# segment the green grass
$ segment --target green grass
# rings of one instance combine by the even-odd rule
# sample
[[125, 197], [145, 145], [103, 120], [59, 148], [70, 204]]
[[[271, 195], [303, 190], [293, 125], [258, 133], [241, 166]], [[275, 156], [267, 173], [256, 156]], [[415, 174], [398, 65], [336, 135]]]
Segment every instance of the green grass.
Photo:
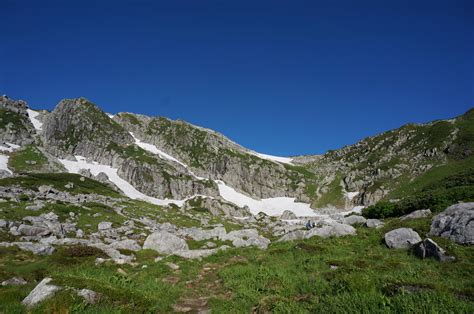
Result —
[[[9, 167], [18, 173], [32, 172], [36, 172], [41, 171], [46, 164], [47, 164], [48, 160], [40, 150], [36, 146], [32, 145], [28, 145], [23, 149], [11, 153], [9, 160]], [[31, 163], [34, 162], [34, 164]]]
[[[5, 186], [19, 186], [37, 191], [39, 186], [43, 185], [47, 185], [62, 191], [67, 191], [73, 194], [87, 194], [94, 193], [112, 197], [121, 197], [121, 195], [103, 183], [90, 179], [77, 174], [63, 173], [28, 173], [30, 174], [14, 177], [0, 179], [0, 185]], [[64, 186], [70, 182], [74, 184], [74, 187], [70, 189], [66, 189]], [[84, 177], [84, 181], [80, 180]]]
[[[57, 284], [95, 290], [105, 295], [98, 305], [87, 305], [70, 290], [61, 292], [32, 311], [37, 312], [55, 312], [76, 311], [90, 313], [123, 312], [170, 312], [181, 297], [208, 296], [210, 309], [216, 313], [282, 312], [287, 313], [361, 313], [406, 313], [411, 312], [434, 313], [472, 313], [474, 309], [474, 282], [471, 275], [474, 270], [474, 247], [462, 246], [441, 238], [434, 239], [458, 260], [452, 263], [441, 263], [433, 259], [421, 260], [406, 250], [389, 250], [382, 242], [384, 233], [400, 226], [413, 228], [423, 236], [429, 229], [430, 219], [422, 219], [402, 222], [393, 218], [381, 229], [357, 228], [358, 236], [328, 239], [314, 238], [308, 240], [283, 243], [274, 243], [265, 251], [252, 248], [231, 249], [206, 258], [201, 261], [190, 261], [175, 257], [168, 257], [157, 263], [153, 262], [157, 254], [149, 249], [136, 253], [139, 266], [104, 264], [97, 267], [94, 263], [95, 256], [74, 257], [63, 247], [50, 257], [39, 257], [13, 249], [0, 249], [0, 281], [15, 275], [24, 277], [31, 283], [26, 286], [0, 288], [0, 312], [24, 312], [20, 302], [36, 284], [32, 283], [50, 275]], [[180, 270], [174, 273], [165, 264], [168, 260], [180, 265]], [[178, 276], [178, 284], [170, 284], [162, 280], [170, 276]], [[128, 275], [122, 275], [116, 271], [121, 267]], [[204, 266], [213, 270], [203, 273]], [[336, 270], [331, 270], [330, 265], [337, 266]]]
[[344, 207], [344, 202], [341, 184], [340, 185], [341, 180], [341, 176], [337, 175], [333, 181], [327, 186], [328, 191], [320, 196], [312, 205], [315, 208], [320, 208], [331, 205], [335, 207]]
[[17, 130], [23, 125], [24, 119], [20, 114], [7, 110], [3, 108], [0, 108], [0, 129], [5, 129], [8, 124], [10, 124], [14, 130]]

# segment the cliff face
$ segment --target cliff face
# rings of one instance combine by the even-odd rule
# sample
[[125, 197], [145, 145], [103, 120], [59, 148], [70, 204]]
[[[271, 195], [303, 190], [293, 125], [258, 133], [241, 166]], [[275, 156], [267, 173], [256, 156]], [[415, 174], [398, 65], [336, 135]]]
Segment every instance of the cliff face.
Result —
[[[119, 176], [127, 181], [144, 194], [158, 198], [184, 199], [194, 195], [220, 196], [215, 180], [221, 180], [238, 191], [256, 198], [265, 198], [287, 196], [312, 204], [313, 209], [328, 206], [349, 207], [356, 205], [370, 205], [385, 197], [393, 190], [435, 167], [460, 159], [471, 158], [473, 150], [473, 110], [458, 118], [417, 125], [411, 124], [363, 140], [356, 144], [320, 155], [295, 157], [291, 164], [261, 158], [253, 152], [235, 143], [219, 133], [181, 121], [175, 121], [160, 117], [151, 117], [122, 112], [111, 117], [84, 98], [62, 100], [51, 113], [41, 113], [42, 129], [36, 129], [29, 120], [27, 103], [0, 97], [0, 141], [16, 144], [21, 146], [34, 145], [53, 166], [58, 159], [76, 160], [74, 156], [83, 156], [90, 161], [116, 168]], [[42, 168], [54, 171], [64, 171], [60, 166]]]

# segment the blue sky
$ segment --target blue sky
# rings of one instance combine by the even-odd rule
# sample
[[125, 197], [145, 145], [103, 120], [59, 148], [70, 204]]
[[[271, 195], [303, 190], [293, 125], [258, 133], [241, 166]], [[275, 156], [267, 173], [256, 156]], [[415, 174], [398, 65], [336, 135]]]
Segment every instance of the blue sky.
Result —
[[60, 99], [84, 96], [110, 113], [125, 111], [178, 118], [219, 131], [243, 145], [260, 152], [282, 156], [319, 153], [353, 143], [362, 138], [411, 122], [423, 122], [460, 115], [474, 105], [474, 1], [403, 1], [296, 1], [46, 1], [16, 1], [0, 0], [2, 10], [0, 52], [0, 93], [26, 100], [34, 108], [53, 109]]

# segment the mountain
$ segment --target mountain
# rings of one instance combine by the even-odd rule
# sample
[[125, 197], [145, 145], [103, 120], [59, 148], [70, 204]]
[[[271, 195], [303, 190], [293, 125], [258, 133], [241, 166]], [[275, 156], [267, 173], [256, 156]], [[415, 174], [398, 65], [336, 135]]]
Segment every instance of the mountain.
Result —
[[[454, 119], [434, 121], [426, 124], [408, 124], [401, 127], [363, 140], [355, 144], [320, 155], [279, 158], [256, 153], [241, 146], [215, 131], [196, 126], [183, 121], [175, 121], [162, 117], [151, 117], [130, 113], [106, 114], [96, 105], [84, 98], [62, 100], [52, 112], [31, 110], [24, 101], [16, 101], [4, 96], [0, 100], [2, 119], [0, 138], [2, 142], [22, 146], [10, 159], [11, 172], [65, 172], [63, 160], [77, 161], [76, 156], [81, 156], [90, 162], [116, 169], [118, 176], [144, 195], [154, 198], [180, 201], [199, 196], [219, 197], [224, 188], [232, 192], [227, 201], [243, 207], [257, 200], [283, 197], [307, 204], [313, 209], [332, 207], [346, 209], [356, 206], [372, 205], [383, 199], [389, 199], [394, 192], [422, 175], [444, 165], [458, 163], [463, 160], [472, 160], [474, 113], [473, 109]], [[40, 160], [35, 165], [18, 166], [18, 159], [34, 152]], [[282, 213], [284, 207], [267, 203], [268, 213]]]
[[474, 224], [474, 109], [456, 118], [423, 124], [408, 124], [322, 155], [279, 157], [254, 152], [211, 130], [180, 121], [128, 113], [107, 114], [85, 98], [62, 100], [53, 111], [33, 110], [23, 101], [1, 96], [0, 101], [0, 313], [59, 312], [113, 313], [146, 312], [246, 313], [367, 312], [450, 312], [473, 313], [474, 307], [471, 274], [474, 270]]

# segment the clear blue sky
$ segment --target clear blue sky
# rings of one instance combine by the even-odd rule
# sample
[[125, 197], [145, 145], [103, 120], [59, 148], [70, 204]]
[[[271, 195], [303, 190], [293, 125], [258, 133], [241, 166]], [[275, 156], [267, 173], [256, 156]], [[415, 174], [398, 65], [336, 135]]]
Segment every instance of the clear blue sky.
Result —
[[459, 115], [474, 105], [474, 1], [396, 0], [378, 1], [226, 1], [34, 1], [0, 0], [0, 93], [26, 100], [34, 108], [53, 109], [60, 99], [85, 96], [110, 113], [125, 111], [178, 118], [219, 131], [245, 146], [267, 154], [288, 155], [319, 153], [353, 143], [362, 138], [411, 122], [422, 122]]

